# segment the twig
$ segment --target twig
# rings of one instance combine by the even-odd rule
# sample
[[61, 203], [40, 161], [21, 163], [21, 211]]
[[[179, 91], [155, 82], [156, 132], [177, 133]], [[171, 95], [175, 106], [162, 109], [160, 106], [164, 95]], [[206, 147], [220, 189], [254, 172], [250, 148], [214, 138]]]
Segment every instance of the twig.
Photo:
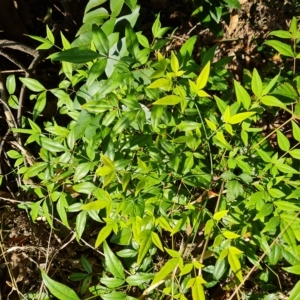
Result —
[[[258, 264], [262, 261], [267, 254], [267, 252], [264, 252], [260, 257], [257, 262], [257, 264], [253, 266], [246, 276], [245, 276], [243, 280], [235, 290], [228, 300], [233, 300], [234, 298], [245, 283], [256, 269]], [[291, 225], [298, 217], [300, 214], [300, 210], [296, 215], [285, 227], [278, 235], [274, 241], [271, 244], [269, 248], [271, 249], [279, 240], [286, 231]]]
[[36, 56], [38, 55], [38, 51], [27, 46], [27, 45], [14, 41], [8, 40], [4, 39], [6, 40], [0, 40], [0, 48], [9, 48], [15, 50], [16, 50], [27, 53], [28, 54], [35, 57]]

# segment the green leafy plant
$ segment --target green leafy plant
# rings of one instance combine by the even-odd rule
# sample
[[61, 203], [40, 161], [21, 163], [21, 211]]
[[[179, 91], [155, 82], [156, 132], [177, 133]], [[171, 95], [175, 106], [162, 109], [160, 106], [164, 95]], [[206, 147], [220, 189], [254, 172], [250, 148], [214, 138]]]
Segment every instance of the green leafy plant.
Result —
[[[133, 29], [138, 16], [139, 8], [134, 1], [110, 1], [111, 13], [99, 5], [103, 3], [90, 0], [78, 36], [71, 44], [61, 33], [62, 49], [50, 55], [49, 60], [61, 62], [62, 79], [57, 88], [47, 89], [35, 79], [21, 78], [22, 83], [33, 93], [31, 99], [36, 101], [32, 118], [24, 118], [22, 128], [13, 128], [13, 132], [28, 135], [25, 145], [32, 144], [37, 148], [35, 161], [29, 160], [25, 152], [9, 151], [8, 156], [15, 160], [16, 173], [23, 179], [22, 189], [36, 196], [36, 201], [26, 201], [19, 207], [29, 209], [33, 221], [43, 215], [53, 228], [55, 219], [76, 232], [76, 240], [80, 242], [88, 225], [95, 222], [98, 233], [94, 246], [103, 248], [103, 271], [96, 285], [91, 284], [93, 277], [92, 266], [82, 257], [85, 273], [71, 274], [69, 280], [82, 280], [81, 291], [82, 297], [88, 291], [104, 299], [136, 299], [133, 290], [137, 287], [140, 299], [147, 297], [155, 299], [165, 295], [175, 299], [203, 299], [217, 286], [234, 291], [230, 299], [241, 290], [242, 285], [257, 269], [257, 274], [252, 280], [266, 293], [256, 294], [254, 299], [263, 299], [273, 288], [267, 285], [272, 275], [281, 269], [294, 274], [299, 274], [299, 182], [300, 137], [298, 96], [299, 80], [295, 79], [295, 87], [290, 85], [296, 98], [285, 102], [276, 96], [282, 84], [279, 74], [270, 79], [261, 77], [256, 69], [248, 74], [250, 85], [244, 87], [234, 79], [232, 86], [228, 86], [231, 76], [225, 67], [229, 59], [213, 62], [215, 47], [203, 53], [199, 65], [191, 56], [197, 37], [192, 37], [177, 51], [164, 56], [159, 50], [166, 44], [159, 42], [168, 29], [161, 27], [158, 16], [152, 28], [154, 42], [150, 45], [147, 37]], [[57, 98], [58, 115], [65, 116], [64, 123], [54, 119], [37, 124], [49, 93]], [[60, 299], [78, 299], [73, 291], [52, 280], [42, 271], [43, 282], [52, 294]], [[289, 117], [267, 135], [258, 124], [266, 112], [275, 115], [279, 109]], [[14, 78], [8, 76], [7, 85], [11, 96], [10, 107], [15, 109]], [[44, 49], [56, 42], [47, 29], [47, 39], [38, 39]], [[125, 3], [131, 9], [131, 14], [119, 16]], [[291, 138], [286, 137], [285, 130], [290, 130]], [[300, 288], [296, 285], [290, 299]], [[271, 147], [270, 136], [275, 142]]]

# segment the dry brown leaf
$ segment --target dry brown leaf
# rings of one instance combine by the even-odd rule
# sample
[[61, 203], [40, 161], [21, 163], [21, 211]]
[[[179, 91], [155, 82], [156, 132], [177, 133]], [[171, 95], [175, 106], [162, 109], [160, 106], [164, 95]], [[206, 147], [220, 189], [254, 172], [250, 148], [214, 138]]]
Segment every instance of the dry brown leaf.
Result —
[[228, 34], [231, 35], [236, 28], [238, 24], [239, 18], [238, 14], [234, 14], [236, 15], [231, 15], [230, 18], [230, 23], [227, 29], [228, 30]]
[[245, 4], [248, 0], [239, 0], [239, 1], [241, 5]]

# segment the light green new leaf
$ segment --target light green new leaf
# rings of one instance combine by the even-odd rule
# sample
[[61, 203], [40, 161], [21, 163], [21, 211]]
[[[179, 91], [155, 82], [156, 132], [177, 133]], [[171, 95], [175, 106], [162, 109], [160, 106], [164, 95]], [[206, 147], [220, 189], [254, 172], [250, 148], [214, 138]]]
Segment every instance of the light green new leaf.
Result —
[[169, 79], [163, 78], [159, 78], [161, 79], [158, 79], [150, 84], [147, 88], [149, 89], [156, 88], [164, 88], [169, 89], [169, 88], [171, 85], [171, 80]]
[[161, 28], [160, 15], [161, 14], [158, 14], [156, 19], [152, 26], [152, 33], [155, 38], [158, 37], [160, 28]]
[[292, 34], [294, 38], [296, 37], [298, 32], [299, 32], [298, 27], [298, 22], [296, 17], [295, 16], [291, 19], [293, 20], [291, 21], [289, 30]]
[[298, 265], [294, 265], [290, 267], [283, 267], [282, 269], [288, 272], [293, 274], [300, 275], [300, 264], [296, 264]]
[[61, 300], [80, 300], [80, 299], [76, 293], [66, 285], [60, 283], [53, 280], [46, 274], [44, 270], [41, 270], [41, 274], [42, 276], [43, 282], [52, 295]]
[[278, 163], [275, 164], [275, 165], [281, 172], [291, 174], [299, 174], [299, 171], [296, 170], [290, 166], [286, 164]]
[[296, 285], [295, 285], [290, 293], [290, 295], [288, 299], [289, 300], [300, 300], [300, 281], [298, 281]]
[[199, 90], [203, 89], [206, 85], [209, 77], [210, 69], [210, 61], [208, 61], [208, 62], [203, 69], [198, 77], [196, 81], [197, 89]]
[[284, 104], [279, 100], [275, 97], [274, 96], [266, 95], [267, 96], [263, 96], [260, 100], [262, 103], [268, 106], [270, 106], [284, 108], [286, 107], [285, 104]]
[[180, 258], [173, 258], [169, 260], [168, 260], [156, 275], [151, 284], [152, 285], [153, 285], [164, 279], [173, 272], [177, 265]]
[[220, 220], [225, 216], [226, 216], [229, 210], [222, 210], [224, 211], [220, 211], [216, 213], [213, 215], [213, 219], [218, 221]]
[[276, 40], [270, 40], [263, 43], [272, 47], [276, 50], [281, 54], [290, 57], [295, 57], [295, 55], [293, 51], [291, 46], [289, 45]]
[[268, 34], [271, 35], [276, 36], [276, 37], [288, 39], [292, 39], [293, 36], [292, 35], [290, 32], [282, 30], [275, 30], [277, 31], [272, 31]]
[[171, 68], [174, 73], [175, 73], [176, 75], [179, 70], [179, 63], [177, 58], [173, 51], [171, 51]]
[[240, 235], [230, 231], [226, 231], [224, 232], [223, 233], [224, 237], [231, 240], [234, 239], [239, 238], [240, 236]]
[[157, 233], [155, 232], [151, 232], [152, 240], [152, 241], [155, 245], [157, 247], [162, 251], [164, 251], [164, 249], [160, 239]]
[[114, 276], [121, 279], [125, 279], [124, 267], [123, 266], [121, 262], [118, 258], [111, 250], [108, 245], [106, 241], [104, 241], [103, 246], [104, 253], [105, 259], [105, 266], [106, 266], [108, 271]]
[[95, 244], [95, 248], [98, 248], [106, 239], [111, 233], [113, 229], [113, 225], [111, 224], [104, 226], [100, 231], [98, 234]]
[[237, 124], [243, 121], [256, 113], [257, 112], [243, 112], [245, 113], [240, 113], [230, 117], [230, 118], [228, 122], [228, 123], [233, 124]]
[[237, 101], [240, 103], [242, 103], [245, 109], [249, 109], [249, 108], [251, 104], [251, 100], [250, 96], [243, 86], [238, 82], [235, 80], [234, 79], [235, 94], [236, 92]]
[[288, 151], [290, 148], [290, 143], [288, 139], [281, 131], [277, 130], [276, 129], [277, 139], [278, 144], [280, 148], [280, 149], [284, 151]]
[[256, 69], [257, 68], [254, 68], [252, 78], [251, 87], [254, 94], [258, 97], [260, 97], [262, 93], [263, 89], [263, 86], [262, 81], [258, 72]]
[[239, 280], [241, 283], [243, 280], [242, 272], [241, 268], [241, 265], [239, 260], [235, 254], [229, 249], [228, 256], [228, 261], [231, 268], [235, 275]]
[[289, 154], [294, 158], [300, 160], [300, 149], [294, 149], [290, 151]]
[[90, 202], [86, 204], [81, 207], [83, 211], [84, 210], [98, 210], [102, 209], [106, 207], [110, 204], [110, 202], [100, 199], [102, 200], [98, 200]]
[[293, 136], [295, 139], [296, 140], [299, 142], [300, 142], [300, 129], [296, 122], [294, 121], [292, 121], [292, 130]]
[[278, 200], [280, 201], [277, 201], [273, 202], [277, 208], [278, 208], [283, 211], [299, 211], [300, 209], [298, 206], [290, 202], [286, 201]]
[[22, 83], [30, 90], [36, 92], [41, 92], [46, 90], [44, 86], [36, 80], [31, 78], [19, 78]]
[[217, 127], [213, 122], [206, 118], [205, 119], [205, 120], [208, 126], [212, 131], [216, 131]]
[[176, 95], [168, 95], [170, 96], [166, 96], [154, 102], [153, 105], [175, 105], [179, 103], [183, 100], [185, 99], [181, 97]]
[[192, 287], [192, 299], [195, 300], [205, 300], [206, 298], [203, 286], [203, 281], [204, 281], [202, 277], [201, 276], [197, 276], [193, 286]]
[[152, 244], [152, 231], [146, 229], [141, 232], [139, 236], [139, 249], [138, 253], [137, 264], [139, 265], [141, 264], [149, 249]]

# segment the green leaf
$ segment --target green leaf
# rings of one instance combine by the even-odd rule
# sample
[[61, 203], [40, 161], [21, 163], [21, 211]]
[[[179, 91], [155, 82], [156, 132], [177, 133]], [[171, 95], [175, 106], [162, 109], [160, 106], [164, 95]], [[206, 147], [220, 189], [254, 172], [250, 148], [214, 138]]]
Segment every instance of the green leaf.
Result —
[[101, 7], [102, 8], [95, 9], [85, 14], [83, 18], [83, 23], [85, 23], [92, 22], [97, 24], [98, 23], [103, 23], [103, 19], [105, 19], [109, 16], [108, 12], [105, 8]]
[[273, 204], [269, 203], [265, 204], [261, 207], [259, 211], [253, 220], [254, 220], [254, 221], [262, 218], [269, 215], [273, 212]]
[[160, 14], [158, 14], [155, 21], [152, 26], [152, 33], [155, 38], [159, 37], [159, 31], [161, 27], [160, 16]]
[[228, 239], [232, 240], [233, 239], [239, 238], [241, 236], [233, 232], [229, 231], [225, 231], [224, 233], [223, 231], [223, 236]]
[[299, 171], [298, 171], [286, 164], [279, 163], [275, 163], [275, 165], [281, 172], [291, 174], [299, 174]]
[[70, 49], [55, 53], [49, 56], [49, 58], [53, 61], [64, 61], [77, 64], [84, 63], [91, 61], [97, 58], [101, 57], [101, 55], [96, 52], [91, 50], [84, 47], [75, 47]]
[[156, 247], [160, 249], [162, 251], [164, 251], [164, 249], [160, 239], [157, 233], [155, 232], [151, 232], [152, 240], [152, 241]]
[[263, 160], [268, 163], [272, 162], [272, 161], [271, 157], [267, 154], [268, 153], [260, 149], [256, 149], [256, 151]]
[[294, 158], [300, 160], [300, 149], [294, 149], [290, 151], [289, 154]]
[[110, 110], [113, 109], [113, 105], [108, 102], [109, 101], [103, 100], [92, 100], [82, 105], [82, 108], [96, 114], [105, 112]]
[[172, 71], [176, 74], [179, 70], [179, 63], [177, 58], [173, 51], [171, 51], [171, 67]]
[[265, 95], [269, 93], [278, 81], [280, 74], [280, 73], [276, 75], [268, 84], [263, 90], [262, 93], [262, 95]]
[[282, 30], [278, 30], [276, 31], [272, 31], [268, 34], [271, 35], [281, 38], [292, 39], [293, 36], [292, 35], [290, 32]]
[[245, 109], [249, 109], [249, 108], [251, 104], [251, 100], [250, 96], [243, 86], [238, 82], [235, 80], [234, 79], [235, 94], [236, 92], [237, 101], [240, 103], [242, 103]]
[[155, 277], [152, 282], [151, 285], [153, 285], [164, 279], [170, 274], [173, 272], [177, 265], [179, 260], [179, 258], [173, 258], [169, 260], [168, 260], [160, 270], [155, 276]]
[[113, 229], [113, 225], [111, 224], [104, 226], [100, 231], [98, 234], [95, 244], [95, 248], [98, 248], [106, 239], [111, 233]]
[[86, 163], [82, 163], [77, 166], [74, 174], [73, 181], [75, 183], [79, 181], [81, 179], [85, 177], [88, 173], [90, 169], [90, 163], [88, 162]]
[[163, 78], [159, 78], [161, 79], [158, 79], [153, 82], [147, 87], [148, 89], [157, 88], [167, 88], [165, 89], [169, 90], [169, 88], [172, 84], [171, 80], [169, 79]]
[[206, 298], [203, 286], [204, 281], [202, 277], [201, 276], [197, 276], [194, 283], [192, 287], [192, 299], [195, 300], [205, 300]]
[[142, 231], [139, 236], [139, 250], [138, 254], [137, 263], [139, 265], [141, 264], [149, 249], [152, 244], [152, 231], [147, 229], [146, 229]]
[[33, 109], [33, 120], [35, 121], [36, 119], [44, 109], [46, 105], [46, 95], [47, 91], [43, 91], [43, 92], [39, 94], [35, 105]]
[[41, 92], [46, 90], [44, 86], [36, 80], [31, 78], [19, 78], [22, 83], [30, 90], [36, 92]]
[[114, 289], [123, 285], [125, 281], [124, 279], [115, 278], [103, 277], [101, 279], [100, 277], [100, 282], [108, 287], [108, 288], [113, 289]]
[[102, 199], [100, 200], [98, 200], [90, 202], [86, 204], [81, 207], [82, 210], [100, 210], [106, 207], [110, 204], [110, 202]]
[[224, 211], [220, 211], [216, 213], [213, 215], [213, 219], [218, 221], [220, 220], [225, 216], [226, 216], [229, 210], [222, 210]]
[[239, 280], [241, 283], [243, 280], [242, 271], [240, 262], [236, 255], [232, 251], [231, 252], [229, 247], [228, 257], [228, 261], [231, 268], [235, 275]]
[[299, 143], [300, 141], [300, 129], [296, 122], [292, 120], [292, 128], [293, 136]]
[[137, 274], [129, 276], [126, 278], [126, 282], [131, 286], [137, 286], [142, 284], [152, 279], [154, 275], [146, 273], [146, 274], [137, 273]]
[[47, 168], [48, 164], [47, 162], [38, 162], [36, 163], [27, 169], [26, 174], [25, 172], [25, 177], [28, 178], [36, 176], [45, 169]]
[[103, 74], [107, 65], [107, 58], [101, 58], [94, 63], [89, 71], [87, 80], [86, 85], [89, 87], [95, 80], [99, 78], [99, 76]]
[[298, 22], [296, 17], [295, 16], [291, 19], [293, 20], [291, 21], [289, 30], [292, 34], [294, 38], [295, 38], [298, 32], [299, 32], [298, 29]]
[[266, 223], [266, 224], [263, 230], [262, 229], [262, 233], [269, 231], [273, 231], [278, 226], [280, 222], [280, 218], [277, 216], [273, 217]]
[[124, 0], [110, 0], [110, 9], [112, 13], [111, 12], [111, 17], [117, 17], [120, 13], [122, 9], [124, 2]]
[[7, 76], [6, 81], [6, 87], [9, 94], [11, 95], [15, 93], [16, 85], [15, 75], [13, 74], [11, 74]]
[[125, 128], [126, 128], [135, 120], [137, 113], [137, 111], [131, 111], [124, 113], [122, 116], [115, 125], [112, 130], [112, 132], [115, 136], [122, 132]]
[[298, 281], [296, 285], [295, 285], [290, 293], [290, 295], [288, 299], [289, 300], [300, 300], [300, 281]]
[[295, 55], [293, 51], [291, 46], [286, 44], [279, 41], [274, 40], [270, 40], [263, 43], [272, 47], [276, 50], [281, 54], [290, 57], [295, 57]]
[[98, 6], [99, 6], [107, 1], [108, 0], [89, 0], [85, 8], [84, 14], [85, 14], [92, 9]]
[[101, 54], [108, 55], [109, 49], [109, 43], [108, 39], [106, 35], [100, 27], [95, 24], [93, 24], [92, 29], [93, 37], [93, 41], [96, 47], [96, 48]]
[[196, 85], [198, 90], [202, 90], [206, 85], [209, 77], [210, 69], [210, 61], [208, 61], [204, 68], [202, 70], [196, 81]]
[[298, 265], [294, 265], [290, 267], [283, 267], [282, 269], [288, 272], [293, 274], [300, 275], [300, 264], [296, 264]]
[[135, 57], [138, 54], [139, 50], [139, 45], [137, 37], [135, 32], [129, 23], [127, 23], [125, 27], [126, 49], [127, 47], [128, 52]]
[[288, 151], [290, 148], [290, 143], [288, 139], [281, 131], [277, 130], [276, 129], [277, 139], [278, 144], [280, 148], [280, 149], [284, 151]]
[[237, 124], [245, 120], [256, 113], [257, 112], [245, 112], [243, 113], [239, 113], [233, 116], [231, 116], [228, 122], [228, 123], [233, 124]]
[[290, 202], [286, 201], [278, 200], [280, 201], [275, 201], [273, 202], [276, 207], [283, 211], [299, 211], [300, 209], [298, 206]]
[[106, 294], [101, 294], [101, 298], [104, 300], [127, 300], [128, 298], [125, 293], [121, 292], [113, 291], [112, 293]]
[[96, 187], [93, 183], [89, 182], [83, 182], [78, 184], [77, 184], [73, 186], [73, 189], [77, 192], [87, 194], [91, 194], [96, 188]]
[[179, 103], [185, 99], [181, 97], [176, 95], [169, 95], [167, 96], [166, 96], [154, 102], [153, 105], [175, 105]]
[[262, 103], [268, 106], [270, 106], [284, 108], [286, 107], [285, 104], [284, 104], [279, 100], [275, 97], [274, 96], [266, 95], [267, 96], [263, 96], [260, 100]]
[[71, 289], [67, 286], [53, 280], [46, 274], [44, 270], [41, 270], [41, 274], [42, 276], [43, 282], [52, 295], [56, 297], [61, 300], [80, 300], [80, 299], [76, 293]]
[[254, 68], [253, 73], [251, 85], [252, 90], [254, 94], [258, 97], [260, 97], [262, 93], [263, 89], [263, 86], [262, 81], [258, 72], [256, 69], [257, 68]]
[[45, 137], [41, 137], [40, 140], [40, 142], [41, 146], [47, 150], [54, 152], [62, 152], [69, 151], [69, 149], [62, 145], [58, 142], [49, 138]]
[[104, 241], [103, 246], [104, 253], [105, 257], [105, 266], [106, 266], [108, 271], [114, 276], [121, 279], [125, 279], [124, 267], [123, 266], [121, 262], [118, 258], [111, 250], [108, 245], [106, 241]]
[[46, 25], [46, 29], [47, 37], [52, 44], [53, 44], [54, 46], [55, 42], [54, 36], [48, 25]]

